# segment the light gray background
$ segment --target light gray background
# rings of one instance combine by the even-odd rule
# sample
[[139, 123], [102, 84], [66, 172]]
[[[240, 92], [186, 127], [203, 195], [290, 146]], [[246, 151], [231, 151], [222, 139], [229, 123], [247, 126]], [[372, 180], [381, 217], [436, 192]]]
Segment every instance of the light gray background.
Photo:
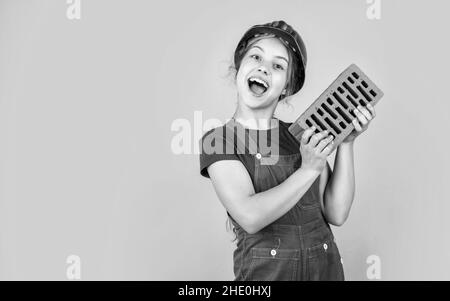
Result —
[[386, 94], [376, 107], [377, 116], [367, 131], [355, 141], [356, 194], [350, 217], [342, 227], [334, 228], [348, 280], [366, 280], [367, 256], [376, 255], [381, 259], [381, 280], [450, 280], [449, 193], [448, 121], [450, 106], [448, 95], [449, 47], [448, 36], [450, 3], [443, 1], [382, 0], [380, 21], [366, 18], [367, 2], [362, 0], [294, 1], [140, 1], [82, 0], [81, 20], [67, 20], [66, 1], [32, 1], [0, 0], [0, 280], [66, 280], [66, 257], [74, 253], [81, 257], [81, 280], [233, 280], [231, 233], [225, 230], [226, 213], [216, 196], [210, 181], [200, 176], [198, 154], [175, 155], [170, 148], [175, 132], [170, 129], [175, 119], [182, 118], [194, 123], [194, 111], [202, 111], [203, 119], [217, 118], [224, 121], [233, 114], [236, 100], [234, 87], [226, 77], [226, 71], [238, 39], [251, 25], [282, 19], [294, 26], [305, 39], [309, 57], [306, 84], [301, 92], [291, 100], [292, 107], [280, 106], [276, 116], [287, 121], [294, 121], [345, 67], [352, 63], [359, 65]]

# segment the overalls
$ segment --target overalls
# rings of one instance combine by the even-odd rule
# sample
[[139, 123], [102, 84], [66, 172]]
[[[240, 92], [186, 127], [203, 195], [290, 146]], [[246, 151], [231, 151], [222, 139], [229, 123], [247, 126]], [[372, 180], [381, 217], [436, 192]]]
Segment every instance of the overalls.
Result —
[[[256, 280], [260, 281], [271, 280], [344, 280], [344, 274], [341, 257], [332, 232], [329, 225], [324, 218], [319, 200], [319, 176], [310, 188], [293, 208], [277, 220], [254, 234], [249, 234], [243, 229], [230, 217], [234, 225], [238, 241], [233, 255], [235, 280]], [[278, 161], [273, 165], [267, 165], [261, 164], [261, 158], [267, 155], [258, 153], [252, 155], [255, 161], [254, 186], [256, 193], [267, 190], [280, 184], [301, 166], [301, 154], [279, 155]]]

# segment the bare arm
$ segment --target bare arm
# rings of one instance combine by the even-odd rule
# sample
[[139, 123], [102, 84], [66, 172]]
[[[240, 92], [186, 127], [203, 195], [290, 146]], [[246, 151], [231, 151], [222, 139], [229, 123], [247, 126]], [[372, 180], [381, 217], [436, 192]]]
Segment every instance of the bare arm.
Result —
[[355, 187], [354, 165], [353, 158], [353, 142], [345, 143], [338, 146], [334, 166], [332, 173], [329, 165], [325, 168], [320, 177], [320, 185], [323, 197], [321, 200], [322, 206], [322, 210], [327, 221], [331, 224], [336, 226], [340, 226], [345, 222], [348, 217], [354, 197]]
[[276, 220], [286, 213], [293, 207], [306, 192], [320, 173], [318, 171], [302, 168], [296, 171], [281, 184], [270, 189], [259, 193], [255, 193], [249, 174], [243, 165], [240, 161], [219, 161], [212, 164], [208, 167], [208, 172], [210, 176], [217, 195], [224, 206], [233, 218], [250, 234], [255, 233]]
[[367, 129], [371, 121], [376, 116], [375, 109], [369, 103], [366, 107], [359, 106], [355, 111], [357, 117], [353, 121], [355, 128], [353, 132], [340, 144], [337, 150], [333, 172], [331, 173], [330, 168], [325, 168], [320, 177], [320, 186], [323, 193], [322, 208], [324, 215], [329, 223], [340, 227], [347, 219], [353, 202], [355, 191], [354, 153], [354, 139]]
[[302, 166], [282, 183], [268, 190], [259, 193], [255, 193], [251, 179], [243, 164], [239, 161], [231, 160], [219, 161], [212, 164], [208, 167], [208, 171], [217, 195], [224, 206], [233, 218], [249, 233], [255, 233], [279, 218], [291, 209], [307, 191], [321, 172], [326, 162], [326, 158], [333, 147], [327, 147], [331, 142], [331, 137], [326, 137], [326, 133], [321, 133], [313, 135], [314, 128], [305, 131], [303, 135], [300, 149], [302, 154]]

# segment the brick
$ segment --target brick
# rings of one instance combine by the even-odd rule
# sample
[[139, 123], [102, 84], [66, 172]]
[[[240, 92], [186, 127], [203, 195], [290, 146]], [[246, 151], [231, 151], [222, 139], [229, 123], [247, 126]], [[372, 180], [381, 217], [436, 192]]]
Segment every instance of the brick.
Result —
[[351, 121], [357, 117], [353, 111], [359, 104], [365, 106], [369, 103], [374, 107], [384, 94], [362, 71], [356, 64], [352, 64], [339, 75], [331, 84], [289, 128], [290, 133], [300, 142], [304, 130], [314, 125], [316, 128], [315, 132], [318, 133], [324, 130], [328, 130], [330, 135], [334, 135], [334, 145], [333, 150], [353, 131], [354, 127]]

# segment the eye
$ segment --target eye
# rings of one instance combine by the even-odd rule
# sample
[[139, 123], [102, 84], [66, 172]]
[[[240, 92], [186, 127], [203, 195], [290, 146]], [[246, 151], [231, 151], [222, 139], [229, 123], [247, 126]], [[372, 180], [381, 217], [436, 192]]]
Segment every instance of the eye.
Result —
[[284, 67], [283, 66], [279, 64], [275, 64], [274, 67], [275, 69], [280, 70], [284, 70]]
[[250, 55], [250, 57], [256, 59], [258, 62], [260, 60], [260, 56], [256, 54], [252, 54], [254, 55]]

